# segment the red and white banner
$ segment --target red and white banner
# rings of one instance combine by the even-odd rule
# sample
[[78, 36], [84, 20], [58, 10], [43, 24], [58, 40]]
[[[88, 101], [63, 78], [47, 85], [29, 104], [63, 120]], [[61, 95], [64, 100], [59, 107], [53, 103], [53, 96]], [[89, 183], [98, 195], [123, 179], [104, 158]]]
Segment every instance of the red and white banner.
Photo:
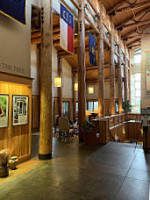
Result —
[[61, 3], [60, 6], [60, 17], [61, 15], [60, 20], [60, 46], [65, 50], [71, 53], [75, 52], [74, 51], [74, 46], [73, 42], [74, 36], [73, 20], [73, 16]]

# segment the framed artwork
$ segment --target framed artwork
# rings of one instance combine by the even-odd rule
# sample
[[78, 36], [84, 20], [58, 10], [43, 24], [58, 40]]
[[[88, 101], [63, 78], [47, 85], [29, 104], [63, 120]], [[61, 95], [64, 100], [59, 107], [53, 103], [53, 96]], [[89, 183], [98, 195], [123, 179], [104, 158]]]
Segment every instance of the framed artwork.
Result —
[[28, 123], [28, 99], [29, 101], [28, 96], [18, 95], [13, 95], [12, 98], [12, 126], [23, 125], [29, 124]]
[[1, 94], [0, 95], [0, 128], [3, 128], [8, 127], [9, 110], [9, 95]]

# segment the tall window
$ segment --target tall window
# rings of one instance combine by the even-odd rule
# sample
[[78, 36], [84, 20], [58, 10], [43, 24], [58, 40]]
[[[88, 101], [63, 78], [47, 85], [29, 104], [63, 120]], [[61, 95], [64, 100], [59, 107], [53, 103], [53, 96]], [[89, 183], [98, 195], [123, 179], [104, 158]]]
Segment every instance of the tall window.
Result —
[[140, 106], [141, 92], [141, 73], [137, 73], [136, 75], [135, 73], [135, 109], [137, 113], [140, 113]]
[[141, 97], [141, 73], [135, 73], [137, 74], [132, 74], [131, 77], [131, 104], [133, 105], [132, 110], [133, 113], [140, 113], [140, 107], [141, 99], [140, 101]]
[[70, 102], [68, 101], [63, 101], [62, 106], [62, 111], [63, 115], [68, 116], [66, 117], [70, 118]]
[[136, 64], [141, 63], [141, 49], [137, 51], [135, 51], [134, 56], [134, 63]]
[[87, 110], [89, 110], [92, 114], [94, 110], [98, 110], [98, 101], [90, 101], [88, 102], [87, 103]]

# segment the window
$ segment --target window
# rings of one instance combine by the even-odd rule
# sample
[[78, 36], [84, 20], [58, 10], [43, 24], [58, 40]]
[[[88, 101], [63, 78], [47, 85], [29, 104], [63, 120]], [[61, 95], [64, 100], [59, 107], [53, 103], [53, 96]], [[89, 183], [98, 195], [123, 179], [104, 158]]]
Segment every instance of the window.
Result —
[[134, 63], [136, 64], [141, 63], [141, 50], [137, 50], [139, 51], [134, 52]]
[[62, 106], [62, 114], [68, 117], [69, 119], [70, 117], [70, 102], [68, 101], [63, 101]]
[[131, 77], [131, 104], [133, 105], [132, 110], [133, 113], [140, 113], [141, 95], [141, 73], [135, 73], [137, 74], [132, 74]]
[[78, 102], [76, 102], [76, 118], [78, 118]]
[[98, 102], [94, 102], [94, 110], [98, 110]]
[[94, 110], [98, 110], [98, 101], [90, 101], [88, 102], [87, 103], [87, 110], [89, 110], [92, 114]]
[[93, 108], [93, 102], [88, 102], [87, 106], [87, 110], [88, 110], [92, 113], [94, 109], [93, 110], [94, 106]]

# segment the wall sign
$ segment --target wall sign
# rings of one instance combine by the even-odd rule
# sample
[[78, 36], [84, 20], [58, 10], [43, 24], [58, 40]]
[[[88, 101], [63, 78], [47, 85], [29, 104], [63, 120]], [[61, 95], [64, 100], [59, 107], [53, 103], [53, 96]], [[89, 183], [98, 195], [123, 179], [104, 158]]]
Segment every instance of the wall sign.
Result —
[[13, 95], [13, 99], [12, 100], [13, 104], [12, 107], [13, 111], [11, 112], [13, 112], [12, 121], [13, 119], [12, 124], [14, 126], [20, 125], [24, 125], [28, 124], [28, 96], [17, 95]]
[[9, 107], [9, 95], [6, 95], [0, 94], [0, 128], [8, 127], [8, 115], [9, 111], [8, 113]]

